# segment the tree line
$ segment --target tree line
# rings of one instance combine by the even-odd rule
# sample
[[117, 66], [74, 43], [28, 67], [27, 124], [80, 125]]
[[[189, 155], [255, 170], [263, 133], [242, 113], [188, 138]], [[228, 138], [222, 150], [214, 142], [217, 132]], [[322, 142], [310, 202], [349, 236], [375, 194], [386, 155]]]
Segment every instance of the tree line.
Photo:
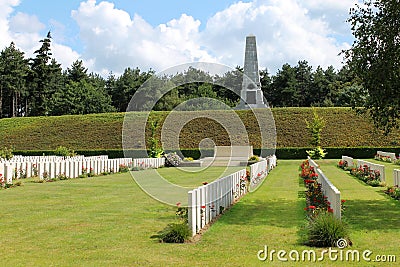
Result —
[[[76, 60], [67, 70], [62, 70], [61, 65], [52, 57], [51, 48], [51, 36], [50, 31], [45, 38], [40, 41], [41, 45], [39, 49], [34, 52], [34, 58], [26, 58], [24, 53], [15, 47], [13, 42], [0, 53], [0, 117], [41, 116], [114, 112], [125, 112], [130, 100], [136, 91], [152, 76], [153, 87], [161, 92], [161, 87], [167, 84], [177, 86], [159, 99], [153, 110], [171, 110], [179, 104], [190, 99], [202, 97], [214, 98], [231, 107], [238, 105], [243, 73], [243, 69], [239, 66], [221, 76], [215, 75], [193, 68], [170, 76], [156, 77], [153, 70], [142, 71], [138, 68], [127, 68], [118, 77], [112, 73], [106, 78], [94, 73], [89, 73], [81, 60]], [[299, 61], [295, 67], [285, 63], [275, 75], [270, 75], [266, 69], [260, 71], [260, 76], [263, 92], [270, 106], [278, 107], [299, 106], [354, 106], [363, 105], [367, 94], [347, 66], [338, 71], [331, 66], [324, 70], [318, 66], [314, 71], [307, 61]]]

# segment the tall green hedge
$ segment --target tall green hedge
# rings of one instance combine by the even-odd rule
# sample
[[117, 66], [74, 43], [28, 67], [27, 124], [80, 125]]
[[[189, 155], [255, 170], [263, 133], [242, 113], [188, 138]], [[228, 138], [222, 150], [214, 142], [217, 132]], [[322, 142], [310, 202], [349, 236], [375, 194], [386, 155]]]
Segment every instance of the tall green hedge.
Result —
[[[398, 155], [400, 152], [400, 147], [329, 147], [325, 148], [328, 153], [326, 157], [328, 159], [339, 159], [343, 155], [349, 156], [357, 159], [373, 158], [377, 151], [393, 152]], [[277, 148], [275, 153], [278, 159], [305, 159], [307, 156], [306, 150], [312, 149], [303, 147], [301, 148]], [[103, 155], [107, 155], [111, 158], [117, 158], [124, 157], [124, 151], [119, 149], [106, 149], [102, 150], [80, 150], [74, 151], [80, 155], [90, 156]], [[30, 150], [28, 151], [15, 151], [14, 154], [17, 155], [31, 156], [54, 155], [54, 150]], [[183, 149], [181, 151], [184, 156], [196, 159], [200, 158], [201, 152], [197, 149]], [[127, 154], [131, 157], [139, 157], [143, 156], [145, 152], [140, 150], [130, 150]], [[203, 156], [213, 156], [213, 150], [203, 151]], [[260, 155], [260, 149], [254, 149], [254, 155]]]
[[[4, 119], [0, 119], [0, 147], [11, 147], [17, 150], [52, 150], [62, 146], [77, 151], [81, 150], [122, 149], [122, 129], [125, 113], [108, 113], [106, 114], [74, 115], [49, 117], [27, 117]], [[321, 134], [322, 141], [321, 147], [400, 147], [400, 129], [394, 130], [388, 137], [376, 130], [368, 117], [358, 115], [349, 108], [317, 108], [318, 114], [325, 119], [327, 123]], [[273, 108], [272, 112], [274, 117], [277, 137], [276, 144], [278, 148], [295, 147], [309, 147], [310, 136], [306, 130], [306, 120], [312, 118], [312, 108]], [[218, 145], [230, 145], [232, 141], [224, 128], [214, 120], [207, 119], [208, 113], [206, 111], [195, 114], [198, 118], [186, 123], [179, 133], [179, 144], [181, 148], [197, 149], [200, 142], [206, 138], [210, 138]], [[262, 146], [259, 127], [253, 113], [248, 110], [235, 111], [246, 128], [246, 134], [253, 148]], [[148, 121], [158, 121], [162, 122], [169, 116], [169, 112], [152, 112]], [[146, 119], [143, 112], [132, 113], [132, 120], [136, 122]], [[161, 126], [156, 132], [156, 138], [161, 140]], [[149, 139], [151, 130], [148, 125], [146, 132], [147, 141]], [[137, 133], [133, 130], [132, 135], [137, 137]], [[235, 136], [236, 141], [242, 136]], [[133, 145], [132, 148], [138, 147]]]

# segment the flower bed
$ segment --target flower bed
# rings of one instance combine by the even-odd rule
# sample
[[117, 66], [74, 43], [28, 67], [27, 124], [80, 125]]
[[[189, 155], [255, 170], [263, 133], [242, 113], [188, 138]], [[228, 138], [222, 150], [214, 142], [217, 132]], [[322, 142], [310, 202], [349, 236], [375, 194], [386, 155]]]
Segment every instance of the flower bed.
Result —
[[6, 189], [15, 187], [23, 185], [22, 184], [22, 182], [20, 181], [17, 182], [12, 184], [6, 183], [6, 181], [2, 174], [0, 174], [0, 189]]
[[379, 170], [372, 170], [368, 165], [364, 165], [357, 167], [351, 167], [353, 168], [348, 167], [347, 161], [341, 160], [340, 159], [337, 166], [342, 169], [346, 171], [350, 171], [350, 174], [360, 180], [371, 186], [375, 187], [379, 186], [383, 186], [385, 185], [381, 180], [381, 174]]
[[385, 156], [377, 154], [374, 157], [375, 160], [386, 162], [391, 163], [393, 162], [392, 158], [389, 156]]
[[[300, 177], [303, 178], [304, 183], [306, 190], [306, 207], [303, 209], [307, 211], [307, 217], [312, 218], [316, 217], [319, 213], [324, 212], [333, 213], [333, 209], [331, 208], [331, 204], [328, 200], [328, 197], [324, 195], [322, 190], [322, 186], [317, 180], [319, 175], [315, 171], [314, 167], [310, 166], [308, 160], [305, 160], [301, 165], [301, 170]], [[346, 201], [342, 200], [342, 204]], [[342, 208], [343, 211], [343, 205]]]
[[348, 162], [344, 160], [340, 160], [337, 166], [342, 169], [344, 170], [348, 170], [349, 166], [348, 168]]
[[[318, 175], [315, 170], [315, 168], [311, 166], [308, 159], [301, 164], [301, 172], [299, 176], [302, 178], [306, 189], [306, 206], [304, 209], [307, 213], [307, 219], [308, 223], [304, 233], [304, 244], [311, 246], [322, 247], [336, 246], [338, 241], [342, 239], [348, 239], [346, 225], [338, 218], [333, 215], [334, 210], [332, 208], [327, 196], [325, 196], [322, 190], [322, 184], [318, 183]], [[345, 200], [341, 200], [341, 209], [343, 212]]]
[[389, 186], [384, 192], [396, 200], [400, 200], [400, 187], [396, 185], [394, 186]]
[[367, 165], [362, 165], [364, 166], [360, 166], [357, 168], [353, 168], [350, 170], [350, 174], [354, 176], [360, 180], [373, 187], [382, 186], [382, 184], [380, 180], [381, 175], [379, 170], [371, 170], [371, 168]]

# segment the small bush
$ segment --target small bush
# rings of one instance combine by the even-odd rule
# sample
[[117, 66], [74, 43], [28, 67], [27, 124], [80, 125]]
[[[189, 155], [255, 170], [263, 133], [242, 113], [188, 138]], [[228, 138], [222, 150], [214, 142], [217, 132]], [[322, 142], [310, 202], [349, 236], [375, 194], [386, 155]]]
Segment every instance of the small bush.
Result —
[[154, 235], [150, 238], [158, 238], [160, 242], [171, 243], [183, 243], [188, 239], [190, 235], [190, 231], [187, 224], [185, 222], [181, 223], [174, 223], [168, 224], [166, 228], [165, 228], [156, 235]]
[[318, 247], [334, 247], [339, 239], [348, 239], [348, 232], [345, 224], [340, 220], [333, 216], [333, 214], [323, 212], [311, 220], [309, 222], [307, 229], [306, 228], [307, 238], [306, 245]]
[[393, 198], [397, 200], [400, 200], [400, 190], [399, 186], [395, 185], [397, 186], [391, 186], [387, 187], [387, 188], [384, 192]]
[[325, 158], [325, 157], [327, 153], [324, 149], [319, 146], [311, 150], [307, 150], [306, 152], [310, 158], [315, 159], [321, 159]]
[[61, 156], [66, 157], [70, 156], [68, 157], [76, 156], [76, 153], [72, 150], [71, 150], [66, 147], [60, 146], [54, 151], [56, 152], [54, 152], [56, 156]]
[[18, 186], [22, 186], [23, 185], [22, 181], [18, 181], [13, 184], [15, 187]]
[[66, 173], [61, 173], [57, 175], [56, 179], [61, 180], [68, 180], [69, 178], [64, 174]]
[[248, 160], [249, 161], [256, 161], [256, 162], [260, 161], [260, 160], [259, 156], [255, 155], [251, 156]]
[[5, 147], [2, 149], [0, 149], [0, 159], [10, 160], [13, 156], [13, 150], [14, 149]]
[[123, 172], [128, 172], [129, 171], [129, 167], [124, 164], [120, 164], [119, 167], [119, 171], [125, 173]]
[[179, 166], [182, 161], [182, 160], [179, 155], [176, 154], [176, 152], [172, 152], [174, 153], [169, 153], [164, 155], [165, 159], [165, 166], [168, 167], [175, 167]]

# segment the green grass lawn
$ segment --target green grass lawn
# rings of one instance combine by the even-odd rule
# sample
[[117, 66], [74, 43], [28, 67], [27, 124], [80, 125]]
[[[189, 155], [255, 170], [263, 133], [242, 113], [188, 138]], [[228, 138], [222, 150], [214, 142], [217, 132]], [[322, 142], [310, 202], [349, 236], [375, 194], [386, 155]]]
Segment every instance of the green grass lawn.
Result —
[[[268, 245], [269, 249], [298, 250], [309, 249], [299, 243], [299, 234], [305, 222], [304, 199], [297, 197], [303, 189], [298, 180], [298, 167], [301, 161], [289, 160], [280, 162], [256, 192], [248, 194], [215, 223], [202, 237], [198, 243], [176, 244], [162, 244], [149, 238], [175, 219], [175, 208], [161, 203], [146, 195], [136, 184], [129, 173], [83, 179], [78, 179], [41, 184], [25, 182], [22, 187], [0, 191], [0, 198], [2, 210], [0, 218], [1, 232], [0, 266], [264, 266], [268, 265], [279, 266], [356, 266], [369, 264], [334, 262], [315, 263], [293, 262], [280, 263], [276, 260], [261, 262], [257, 259], [257, 252]], [[388, 198], [381, 192], [382, 188], [374, 188], [366, 186], [335, 166], [337, 161], [320, 161], [322, 170], [342, 192], [343, 198], [348, 200], [344, 219], [350, 226], [354, 249], [370, 249], [379, 254], [396, 254], [400, 262], [400, 255], [398, 251], [400, 222], [400, 204]], [[199, 185], [204, 181], [210, 182], [221, 169], [211, 169], [198, 173], [182, 173], [169, 167], [159, 170], [167, 179], [184, 186], [193, 187]], [[381, 263], [375, 266], [389, 266]]]
[[[375, 254], [390, 254], [397, 255], [397, 262], [400, 262], [399, 244], [400, 232], [400, 202], [392, 199], [383, 193], [384, 187], [371, 187], [335, 166], [339, 160], [325, 160], [319, 162], [321, 168], [331, 181], [341, 192], [341, 197], [346, 200], [346, 208], [343, 218], [348, 224], [351, 230], [351, 238], [357, 248], [362, 250], [367, 249], [373, 250]], [[396, 165], [392, 164], [385, 164], [386, 180], [387, 178], [388, 184], [393, 185], [393, 176], [392, 172]], [[378, 161], [369, 160], [374, 163]]]

